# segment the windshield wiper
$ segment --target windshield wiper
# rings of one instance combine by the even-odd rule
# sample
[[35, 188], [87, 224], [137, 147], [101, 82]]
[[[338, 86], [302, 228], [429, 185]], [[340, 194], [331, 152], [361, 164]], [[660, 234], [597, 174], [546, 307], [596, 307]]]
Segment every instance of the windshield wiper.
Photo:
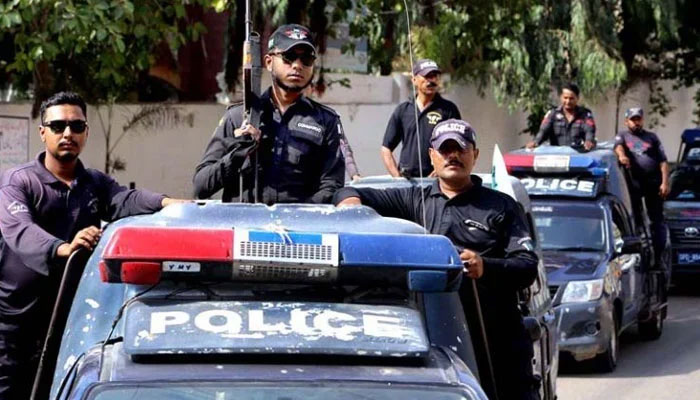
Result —
[[543, 250], [548, 251], [572, 251], [593, 252], [598, 252], [603, 251], [602, 249], [593, 247], [585, 246], [567, 246], [563, 247], [551, 247], [543, 248]]

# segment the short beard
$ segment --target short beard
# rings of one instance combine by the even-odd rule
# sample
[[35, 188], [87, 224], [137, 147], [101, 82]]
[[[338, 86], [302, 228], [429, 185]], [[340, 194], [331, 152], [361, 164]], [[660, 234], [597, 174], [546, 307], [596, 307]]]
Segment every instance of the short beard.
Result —
[[308, 82], [301, 86], [290, 86], [285, 84], [277, 75], [274, 71], [271, 71], [271, 76], [272, 80], [276, 86], [287, 92], [296, 93], [302, 92], [305, 89], [311, 84], [312, 78], [309, 78]]
[[78, 154], [71, 153], [71, 152], [60, 154], [58, 152], [53, 152], [51, 153], [54, 158], [55, 159], [62, 163], [69, 163], [74, 161], [78, 158]]

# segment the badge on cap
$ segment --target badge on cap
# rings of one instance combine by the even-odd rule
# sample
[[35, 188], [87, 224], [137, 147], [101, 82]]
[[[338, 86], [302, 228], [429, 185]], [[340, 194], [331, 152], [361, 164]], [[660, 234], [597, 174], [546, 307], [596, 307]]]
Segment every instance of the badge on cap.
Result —
[[284, 35], [291, 39], [298, 40], [304, 40], [308, 38], [308, 36], [307, 32], [303, 30], [298, 28], [293, 28], [295, 29], [291, 29], [284, 32]]

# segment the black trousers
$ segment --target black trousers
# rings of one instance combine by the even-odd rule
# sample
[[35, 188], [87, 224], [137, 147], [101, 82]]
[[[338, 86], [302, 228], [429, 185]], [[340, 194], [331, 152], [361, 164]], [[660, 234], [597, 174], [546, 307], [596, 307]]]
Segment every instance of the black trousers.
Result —
[[653, 246], [656, 260], [656, 264], [658, 267], [661, 255], [666, 245], [667, 229], [663, 213], [663, 204], [664, 200], [660, 197], [659, 192], [660, 182], [653, 180], [645, 181], [639, 177], [633, 180], [633, 196], [632, 200], [637, 211], [641, 216], [642, 204], [642, 198], [646, 207], [646, 212], [650, 222], [651, 236]]
[[0, 400], [24, 400], [30, 398], [35, 375], [38, 365], [44, 337], [42, 330], [25, 323], [4, 320], [0, 315]]

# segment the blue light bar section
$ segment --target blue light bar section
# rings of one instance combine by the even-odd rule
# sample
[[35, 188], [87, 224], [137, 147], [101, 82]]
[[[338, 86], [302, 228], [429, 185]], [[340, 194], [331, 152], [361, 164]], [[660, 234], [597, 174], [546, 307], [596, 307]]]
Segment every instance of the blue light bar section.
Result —
[[454, 284], [459, 282], [449, 282], [448, 275], [460, 277], [463, 265], [455, 248], [451, 241], [443, 236], [437, 235], [395, 234], [340, 234], [340, 273], [351, 273], [354, 268], [372, 269], [377, 278], [393, 276], [397, 274], [406, 274], [407, 284], [411, 290], [426, 291], [438, 291], [455, 290]]
[[594, 167], [599, 167], [598, 162], [594, 158], [590, 157], [577, 155], [570, 156], [569, 167], [570, 170], [575, 170], [590, 169]]
[[689, 143], [693, 142], [700, 141], [700, 129], [685, 129], [681, 137], [683, 142]]

